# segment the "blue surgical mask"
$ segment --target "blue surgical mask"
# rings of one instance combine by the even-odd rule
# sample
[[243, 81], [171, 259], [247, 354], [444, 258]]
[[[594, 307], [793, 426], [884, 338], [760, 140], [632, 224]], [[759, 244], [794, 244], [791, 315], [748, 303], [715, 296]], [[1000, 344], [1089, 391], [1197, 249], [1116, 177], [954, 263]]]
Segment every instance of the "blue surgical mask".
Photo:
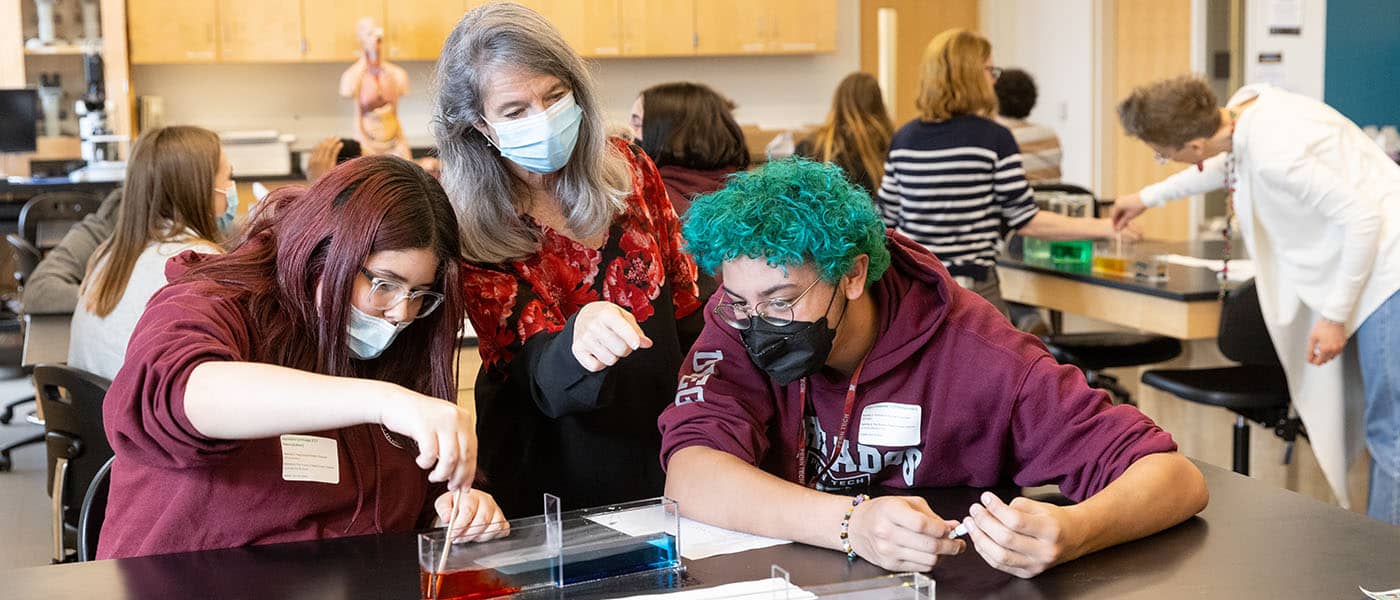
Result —
[[385, 319], [368, 315], [351, 305], [348, 332], [348, 346], [353, 357], [363, 361], [377, 358], [388, 348], [396, 337], [411, 322], [392, 323]]
[[230, 185], [224, 189], [215, 189], [216, 192], [224, 194], [226, 198], [227, 206], [225, 213], [216, 217], [216, 222], [221, 232], [226, 234], [231, 231], [236, 215], [238, 204], [238, 200], [237, 187], [236, 183], [230, 182]]
[[576, 144], [583, 112], [570, 93], [541, 113], [518, 119], [499, 122], [487, 122], [496, 133], [498, 149], [503, 156], [529, 171], [541, 174], [552, 173], [562, 168], [568, 161]]

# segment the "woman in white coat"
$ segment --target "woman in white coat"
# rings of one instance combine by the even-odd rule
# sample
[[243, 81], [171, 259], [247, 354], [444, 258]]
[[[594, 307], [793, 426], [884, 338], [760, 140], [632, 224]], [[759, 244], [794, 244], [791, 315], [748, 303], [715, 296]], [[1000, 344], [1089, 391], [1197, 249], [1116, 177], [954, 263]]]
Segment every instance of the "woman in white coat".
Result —
[[1317, 457], [1343, 507], [1347, 505], [1345, 470], [1360, 449], [1363, 405], [1365, 438], [1372, 460], [1368, 515], [1400, 525], [1400, 294], [1400, 168], [1349, 119], [1317, 100], [1266, 85], [1244, 86], [1221, 108], [1207, 83], [1194, 77], [1179, 77], [1138, 88], [1117, 107], [1126, 132], [1150, 145], [1161, 163], [1170, 160], [1194, 166], [1115, 202], [1114, 224], [1121, 228], [1147, 208], [1228, 186], [1238, 227], [1257, 270], [1256, 281], [1268, 329], [1285, 370], [1294, 405], [1305, 422]]

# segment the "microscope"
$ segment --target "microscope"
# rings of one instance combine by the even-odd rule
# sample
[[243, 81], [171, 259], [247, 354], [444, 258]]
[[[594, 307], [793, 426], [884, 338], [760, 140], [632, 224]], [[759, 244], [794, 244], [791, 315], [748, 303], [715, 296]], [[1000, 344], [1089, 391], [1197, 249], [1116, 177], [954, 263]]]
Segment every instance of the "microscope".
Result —
[[119, 143], [127, 141], [127, 136], [113, 135], [107, 124], [106, 101], [102, 57], [97, 54], [85, 54], [84, 59], [84, 73], [88, 91], [76, 102], [75, 112], [79, 119], [79, 125], [81, 154], [86, 166], [69, 174], [72, 181], [121, 181], [125, 174], [125, 163], [117, 160]]
[[39, 78], [38, 95], [40, 99], [43, 116], [43, 135], [53, 137], [62, 135], [61, 126], [62, 113], [60, 108], [62, 95], [61, 76], [56, 72], [51, 73], [41, 72]]

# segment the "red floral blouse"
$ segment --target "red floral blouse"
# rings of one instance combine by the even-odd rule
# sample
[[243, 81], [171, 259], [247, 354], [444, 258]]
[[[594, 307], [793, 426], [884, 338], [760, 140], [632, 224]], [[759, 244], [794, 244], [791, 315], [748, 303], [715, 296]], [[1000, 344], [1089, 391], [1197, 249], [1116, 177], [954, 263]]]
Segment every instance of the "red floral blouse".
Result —
[[670, 202], [656, 167], [640, 150], [617, 138], [612, 142], [629, 160], [633, 192], [626, 198], [624, 211], [616, 217], [602, 249], [589, 248], [526, 217], [526, 222], [542, 230], [542, 247], [538, 253], [526, 259], [496, 265], [467, 264], [463, 275], [468, 315], [477, 333], [484, 368], [491, 369], [510, 362], [527, 340], [541, 332], [553, 333], [564, 329], [567, 319], [590, 302], [605, 300], [630, 311], [640, 324], [657, 315], [653, 305], [668, 281], [676, 314], [664, 316], [680, 320], [702, 307], [696, 282], [697, 270], [692, 258], [684, 252], [679, 220]]

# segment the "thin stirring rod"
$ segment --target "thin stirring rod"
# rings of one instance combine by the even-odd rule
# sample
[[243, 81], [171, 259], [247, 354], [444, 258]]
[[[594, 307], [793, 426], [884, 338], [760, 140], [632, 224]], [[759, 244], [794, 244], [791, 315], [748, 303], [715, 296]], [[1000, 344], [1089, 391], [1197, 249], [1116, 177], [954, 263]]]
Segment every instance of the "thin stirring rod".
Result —
[[432, 597], [435, 600], [439, 597], [442, 578], [446, 567], [448, 552], [453, 542], [453, 527], [458, 516], [461, 504], [461, 490], [460, 488], [454, 492], [453, 501], [453, 505], [447, 525], [442, 552], [438, 562], [437, 572], [433, 580], [434, 584], [432, 587], [433, 592]]

